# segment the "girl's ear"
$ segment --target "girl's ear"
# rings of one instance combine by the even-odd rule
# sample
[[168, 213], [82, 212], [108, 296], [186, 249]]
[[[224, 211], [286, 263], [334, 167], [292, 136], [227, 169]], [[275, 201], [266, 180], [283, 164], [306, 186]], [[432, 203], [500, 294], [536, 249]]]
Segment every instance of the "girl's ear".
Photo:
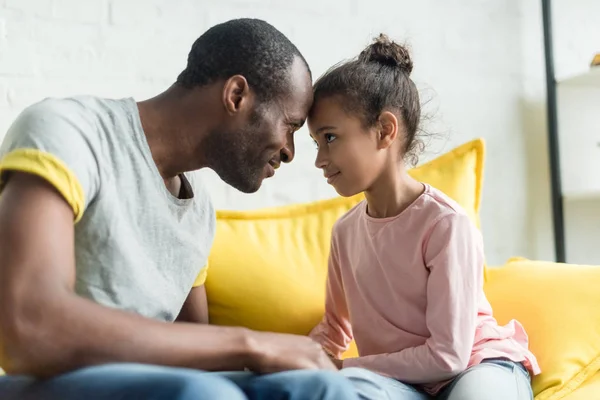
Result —
[[380, 115], [378, 119], [379, 137], [379, 148], [384, 149], [390, 147], [396, 139], [398, 134], [398, 120], [394, 114], [388, 111], [383, 111]]

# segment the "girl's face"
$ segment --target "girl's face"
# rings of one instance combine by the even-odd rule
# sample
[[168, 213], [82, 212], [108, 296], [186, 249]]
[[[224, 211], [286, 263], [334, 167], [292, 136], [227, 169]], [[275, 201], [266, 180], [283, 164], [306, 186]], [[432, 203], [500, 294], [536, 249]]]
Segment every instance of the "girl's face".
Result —
[[334, 187], [338, 194], [347, 197], [360, 193], [369, 189], [381, 174], [385, 164], [386, 156], [386, 148], [381, 148], [380, 131], [374, 128], [366, 129], [359, 118], [350, 115], [339, 105], [341, 100], [337, 97], [328, 97], [319, 100], [314, 104], [308, 119], [308, 127], [311, 135], [317, 146], [318, 150], [315, 163], [316, 167], [322, 169], [325, 177], [330, 185]]

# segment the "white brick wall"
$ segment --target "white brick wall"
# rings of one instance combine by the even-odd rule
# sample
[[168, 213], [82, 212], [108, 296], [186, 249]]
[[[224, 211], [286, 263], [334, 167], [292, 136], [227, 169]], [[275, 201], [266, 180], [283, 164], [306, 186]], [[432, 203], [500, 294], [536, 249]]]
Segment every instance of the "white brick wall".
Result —
[[[543, 66], [539, 61], [542, 31], [529, 28], [528, 21], [536, 22], [539, 12], [533, 1], [475, 1], [461, 0], [433, 1], [381, 0], [377, 2], [320, 0], [285, 2], [273, 0], [225, 0], [221, 2], [193, 0], [0, 0], [0, 137], [23, 107], [44, 97], [88, 93], [113, 97], [132, 96], [140, 100], [151, 96], [169, 86], [184, 66], [189, 48], [198, 35], [212, 25], [234, 17], [248, 16], [266, 19], [287, 34], [305, 55], [316, 77], [341, 59], [353, 56], [381, 31], [412, 44], [415, 64], [414, 78], [424, 89], [424, 98], [431, 98], [435, 113], [431, 129], [446, 136], [434, 144], [423, 161], [472, 138], [483, 136], [488, 144], [484, 200], [482, 214], [488, 261], [497, 264], [514, 255], [551, 257], [550, 236], [538, 240], [538, 226], [548, 227], [549, 208], [541, 207], [545, 215], [536, 219], [528, 218], [532, 209], [541, 209], [532, 199], [548, 204], [548, 187], [532, 189], [532, 168], [546, 173], [543, 156], [533, 165], [525, 156], [532, 148], [525, 132], [523, 101], [527, 77], [535, 80], [532, 98], [538, 99], [543, 85]], [[206, 173], [218, 208], [248, 209], [330, 197], [334, 195], [313, 166], [314, 149], [305, 129], [297, 134], [297, 157], [294, 163], [285, 167], [255, 195], [244, 195], [225, 186], [211, 172]], [[543, 129], [535, 125], [544, 146]], [[501, 214], [500, 205], [508, 207]], [[535, 150], [543, 154], [543, 146]], [[529, 67], [532, 59], [536, 68]]]

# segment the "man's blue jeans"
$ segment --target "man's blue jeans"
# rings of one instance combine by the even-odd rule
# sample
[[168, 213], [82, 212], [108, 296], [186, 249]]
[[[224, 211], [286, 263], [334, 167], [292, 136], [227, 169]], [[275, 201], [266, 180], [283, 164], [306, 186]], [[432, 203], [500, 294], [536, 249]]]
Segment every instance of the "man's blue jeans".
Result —
[[28, 377], [14, 376], [0, 377], [0, 399], [5, 400], [110, 400], [132, 399], [141, 400], [267, 400], [354, 400], [358, 399], [350, 382], [338, 372], [301, 370], [262, 375], [243, 372], [212, 373], [188, 369], [135, 364], [108, 364], [108, 365], [89, 367], [46, 380], [37, 380]]

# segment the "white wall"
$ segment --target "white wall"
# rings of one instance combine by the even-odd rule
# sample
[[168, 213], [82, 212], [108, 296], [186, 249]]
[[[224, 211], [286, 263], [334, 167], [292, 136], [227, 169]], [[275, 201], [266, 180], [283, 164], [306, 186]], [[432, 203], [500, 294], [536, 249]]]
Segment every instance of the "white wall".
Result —
[[[423, 161], [468, 140], [481, 136], [488, 142], [482, 215], [483, 228], [489, 263], [498, 264], [515, 255], [552, 258], [545, 132], [543, 64], [539, 8], [536, 1], [433, 1], [381, 0], [377, 2], [317, 0], [286, 2], [271, 0], [226, 0], [214, 2], [191, 0], [0, 0], [0, 136], [23, 107], [44, 97], [87, 93], [113, 97], [132, 96], [139, 100], [149, 97], [169, 86], [184, 66], [188, 50], [195, 38], [210, 26], [231, 18], [246, 16], [266, 19], [288, 35], [305, 55], [316, 78], [332, 64], [355, 55], [380, 31], [411, 44], [415, 63], [414, 78], [423, 88], [424, 99], [431, 99], [434, 116], [430, 129], [445, 136], [433, 144]], [[315, 152], [306, 130], [297, 133], [297, 159], [284, 168], [255, 195], [245, 195], [225, 186], [211, 173], [207, 173], [217, 208], [246, 209], [314, 200], [335, 195], [312, 165]], [[592, 40], [589, 36], [584, 47], [572, 39], [561, 39], [565, 49], [557, 54], [570, 60], [560, 64], [561, 72], [581, 67], [581, 61], [589, 62]], [[581, 34], [594, 30], [592, 18], [586, 26], [573, 23], [570, 1], [560, 4], [566, 20], [558, 33]], [[594, 4], [593, 0], [577, 0], [578, 4]]]

